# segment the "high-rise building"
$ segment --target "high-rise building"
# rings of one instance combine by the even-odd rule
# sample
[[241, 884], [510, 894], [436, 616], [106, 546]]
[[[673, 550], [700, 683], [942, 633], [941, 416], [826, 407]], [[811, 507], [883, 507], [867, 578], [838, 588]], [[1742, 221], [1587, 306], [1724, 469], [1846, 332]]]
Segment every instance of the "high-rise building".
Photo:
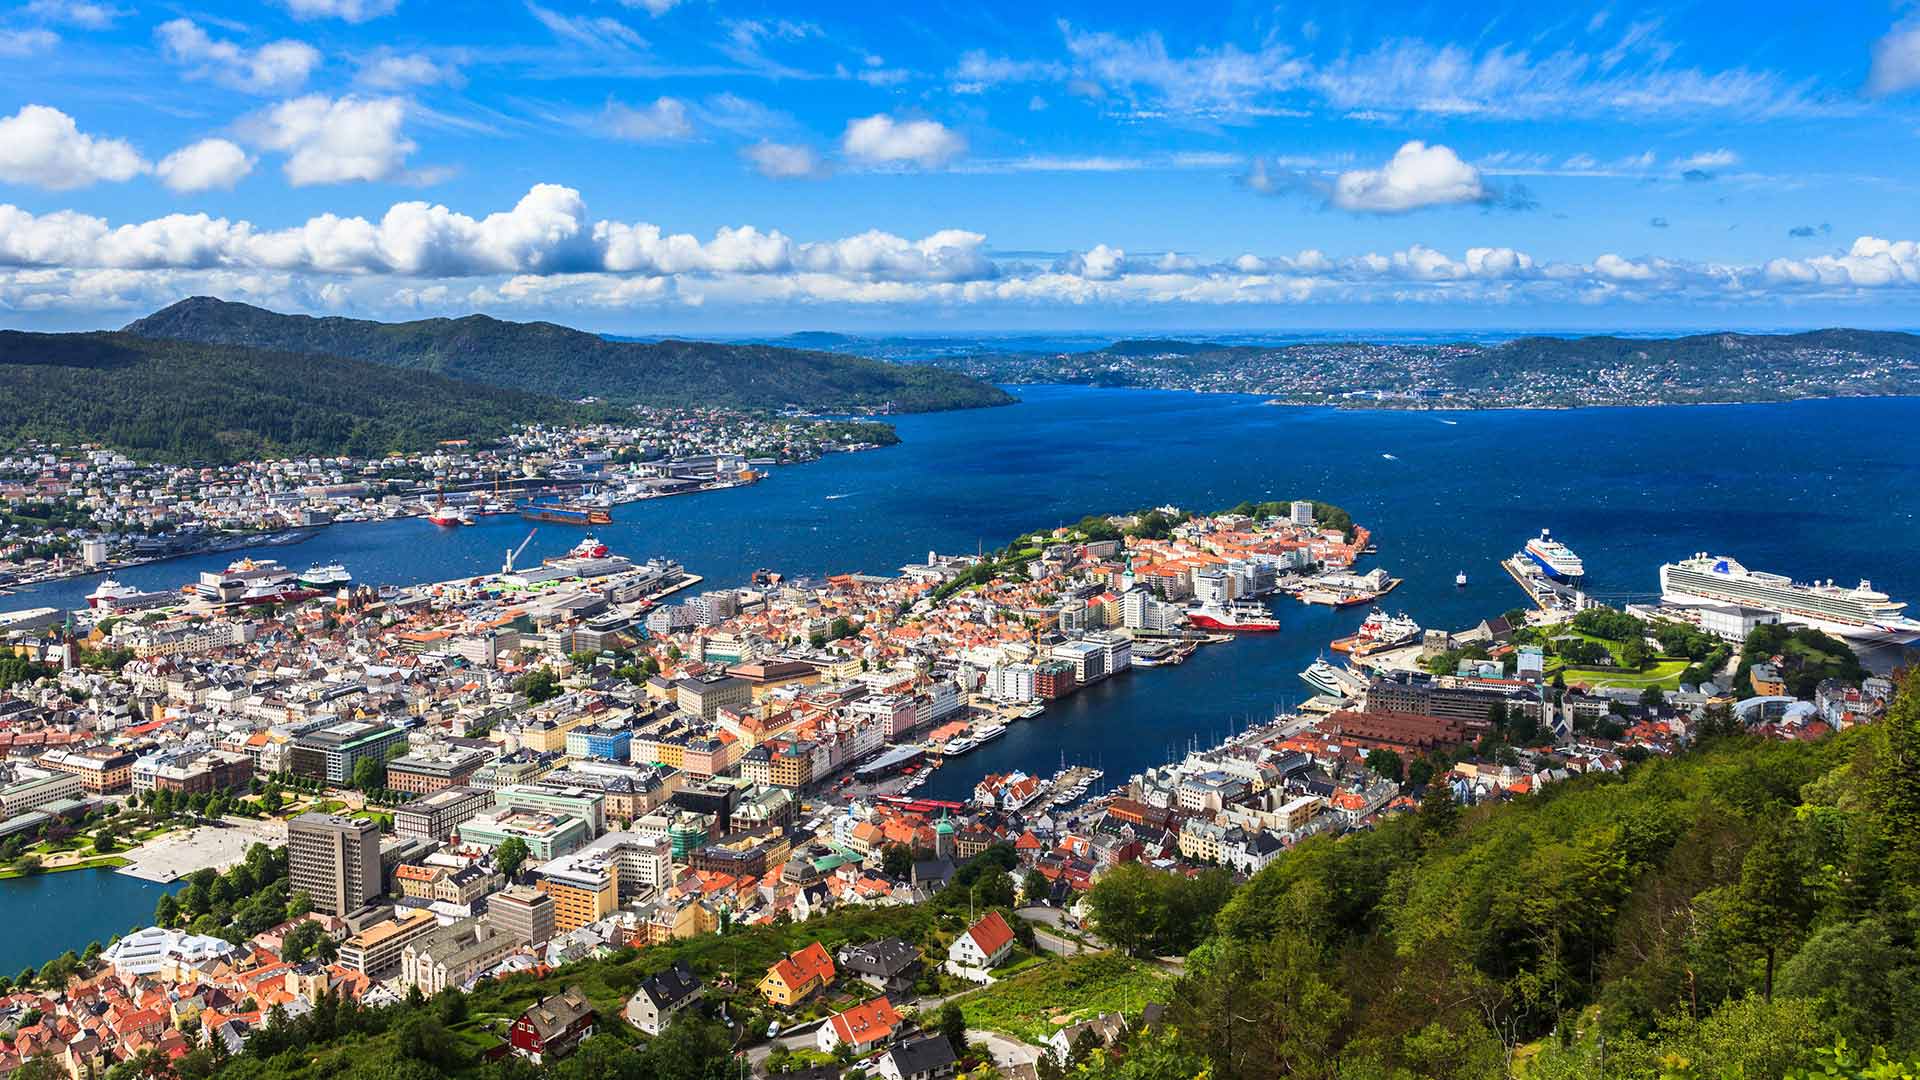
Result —
[[520, 940], [537, 945], [550, 940], [555, 933], [556, 921], [553, 898], [548, 894], [530, 886], [511, 886], [493, 895], [488, 902], [487, 920], [495, 928]]
[[308, 812], [293, 819], [288, 826], [289, 870], [291, 889], [308, 893], [315, 912], [338, 916], [351, 914], [382, 894], [382, 872], [377, 823]]
[[1295, 500], [1290, 505], [1290, 519], [1293, 524], [1305, 527], [1311, 527], [1314, 523], [1313, 505], [1310, 501], [1302, 500]]

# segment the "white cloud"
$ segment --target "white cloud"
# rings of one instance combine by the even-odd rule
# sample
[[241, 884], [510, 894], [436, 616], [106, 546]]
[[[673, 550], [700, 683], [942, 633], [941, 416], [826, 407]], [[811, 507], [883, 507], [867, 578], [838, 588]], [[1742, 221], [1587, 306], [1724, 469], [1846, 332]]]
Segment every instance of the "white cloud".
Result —
[[59, 45], [59, 36], [50, 31], [41, 29], [10, 29], [0, 28], [0, 58], [26, 58], [42, 55]]
[[1436, 144], [1431, 146], [1416, 140], [1404, 144], [1382, 168], [1346, 171], [1336, 177], [1329, 197], [1334, 206], [1357, 212], [1400, 213], [1425, 207], [1481, 201], [1489, 195], [1478, 170], [1460, 159], [1450, 148]]
[[842, 150], [850, 158], [868, 165], [917, 165], [923, 168], [939, 168], [964, 153], [967, 145], [964, 137], [933, 120], [897, 121], [884, 113], [849, 121], [841, 141]]
[[230, 88], [252, 93], [277, 93], [300, 87], [322, 60], [321, 54], [309, 44], [290, 39], [277, 40], [250, 50], [230, 41], [214, 39], [191, 19], [178, 18], [162, 24], [154, 31], [167, 60], [187, 69], [188, 78], [204, 78]]
[[1764, 268], [1769, 282], [1878, 289], [1893, 286], [1920, 286], [1920, 244], [1913, 241], [1891, 241], [1869, 235], [1856, 239], [1844, 256], [1822, 256], [1801, 260], [1780, 258], [1769, 261]]
[[193, 193], [216, 189], [230, 189], [253, 170], [254, 159], [235, 143], [221, 138], [209, 138], [198, 141], [170, 154], [157, 164], [156, 173], [168, 188], [179, 193]]
[[765, 176], [779, 179], [816, 177], [823, 174], [823, 164], [815, 151], [808, 146], [764, 141], [742, 149], [741, 153], [757, 172]]
[[419, 86], [445, 85], [460, 86], [465, 81], [457, 65], [450, 61], [438, 61], [424, 53], [402, 53], [390, 51], [380, 51], [361, 59], [356, 79], [360, 85], [379, 90], [397, 91]]
[[96, 30], [109, 28], [117, 19], [130, 14], [130, 10], [88, 0], [32, 0], [21, 9], [26, 14], [39, 20]]
[[343, 182], [387, 180], [399, 174], [409, 153], [417, 147], [402, 132], [407, 107], [401, 99], [344, 97], [336, 99], [317, 94], [283, 102], [245, 124], [254, 142], [266, 148], [289, 154], [283, 170], [294, 186]]
[[1868, 93], [1878, 96], [1900, 93], [1920, 86], [1920, 19], [1913, 19], [1892, 29], [1872, 46], [1872, 60], [1867, 86]]
[[774, 230], [744, 224], [701, 237], [643, 222], [593, 221], [578, 191], [543, 183], [506, 210], [477, 218], [424, 200], [396, 203], [377, 219], [324, 214], [279, 230], [202, 214], [179, 214], [123, 225], [71, 210], [39, 214], [0, 204], [0, 305], [16, 311], [97, 311], [160, 303], [187, 292], [233, 295], [300, 308], [419, 314], [491, 308], [528, 311], [623, 310], [637, 304], [1057, 308], [1063, 305], [1390, 304], [1636, 303], [1663, 300], [1775, 308], [1798, 298], [1864, 297], [1891, 289], [1920, 290], [1920, 243], [1861, 237], [1846, 254], [1740, 266], [1603, 254], [1587, 262], [1542, 263], [1516, 248], [1485, 244], [1451, 252], [1415, 243], [1393, 250], [1337, 257], [1312, 249], [1289, 255], [1247, 252], [1217, 263], [1174, 252], [1131, 255], [1116, 245], [1097, 242], [1041, 269], [1022, 259], [997, 266], [981, 233], [951, 228], [917, 239], [874, 230], [837, 239], [801, 241]]
[[1127, 97], [1138, 111], [1161, 111], [1179, 114], [1228, 115], [1254, 111], [1263, 97], [1296, 87], [1308, 72], [1308, 65], [1277, 43], [1270, 43], [1251, 53], [1230, 44], [1184, 56], [1171, 55], [1159, 33], [1150, 33], [1131, 40], [1111, 33], [1081, 31], [1064, 22], [1059, 25], [1079, 76]]
[[615, 102], [607, 104], [604, 117], [608, 132], [620, 138], [648, 142], [671, 141], [689, 138], [695, 133], [686, 104], [678, 99], [663, 96], [650, 105], [630, 106]]
[[1679, 170], [1694, 169], [1711, 169], [1731, 167], [1739, 162], [1739, 155], [1729, 149], [1721, 148], [1713, 150], [1697, 152], [1676, 163], [1674, 167]]
[[571, 16], [538, 5], [529, 0], [526, 6], [531, 15], [557, 37], [592, 50], [606, 52], [622, 52], [640, 50], [647, 47], [646, 39], [617, 19], [603, 16]]
[[390, 14], [398, 7], [399, 0], [284, 0], [291, 14], [300, 19], [338, 18], [350, 23], [359, 23]]
[[73, 118], [57, 109], [40, 105], [25, 105], [14, 115], [0, 120], [0, 181], [57, 190], [85, 187], [101, 181], [123, 181], [150, 170], [150, 166], [126, 140], [91, 136], [79, 130]]
[[681, 0], [619, 0], [624, 7], [646, 10], [651, 15], [655, 17], [663, 15], [678, 5]]

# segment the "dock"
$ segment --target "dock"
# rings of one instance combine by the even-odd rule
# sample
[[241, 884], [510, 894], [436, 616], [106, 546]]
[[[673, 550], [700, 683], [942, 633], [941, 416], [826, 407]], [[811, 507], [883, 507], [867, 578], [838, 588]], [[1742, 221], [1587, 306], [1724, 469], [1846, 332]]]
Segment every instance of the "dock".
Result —
[[1569, 584], [1555, 581], [1538, 571], [1535, 564], [1520, 552], [1502, 561], [1502, 566], [1540, 610], [1551, 612], [1574, 612], [1598, 604], [1581, 590]]

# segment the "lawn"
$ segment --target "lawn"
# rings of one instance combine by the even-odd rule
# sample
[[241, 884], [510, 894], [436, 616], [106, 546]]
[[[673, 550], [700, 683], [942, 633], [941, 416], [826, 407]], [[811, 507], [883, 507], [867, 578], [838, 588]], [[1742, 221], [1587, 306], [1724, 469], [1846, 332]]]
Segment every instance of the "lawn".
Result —
[[1677, 690], [1680, 675], [1690, 665], [1686, 659], [1663, 659], [1655, 661], [1637, 673], [1605, 671], [1572, 667], [1561, 669], [1567, 684], [1584, 684], [1595, 688], [1608, 687], [1643, 689], [1656, 686], [1664, 690]]
[[1041, 1045], [1061, 1026], [1107, 1012], [1138, 1013], [1147, 1003], [1167, 1001], [1173, 985], [1148, 964], [1110, 953], [1070, 957], [996, 983], [983, 992], [960, 1000], [969, 1026], [1008, 1034]]

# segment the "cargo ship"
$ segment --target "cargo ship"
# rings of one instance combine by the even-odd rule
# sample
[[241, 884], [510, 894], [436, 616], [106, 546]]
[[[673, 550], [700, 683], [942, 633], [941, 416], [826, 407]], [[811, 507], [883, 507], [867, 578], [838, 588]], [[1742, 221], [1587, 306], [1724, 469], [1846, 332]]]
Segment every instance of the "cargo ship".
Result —
[[1279, 630], [1280, 624], [1268, 608], [1256, 602], [1236, 601], [1228, 605], [1204, 604], [1188, 609], [1186, 615], [1189, 623], [1196, 627], [1234, 632], [1273, 632]]
[[1552, 580], [1572, 584], [1578, 583], [1584, 579], [1584, 566], [1582, 560], [1567, 546], [1551, 538], [1549, 530], [1543, 529], [1539, 537], [1529, 541], [1523, 550], [1525, 555], [1540, 567], [1543, 573]]
[[610, 512], [605, 508], [568, 503], [525, 503], [519, 507], [520, 516], [525, 520], [549, 523], [587, 526], [611, 524], [612, 520]]
[[425, 516], [429, 522], [439, 527], [456, 527], [474, 524], [470, 513], [463, 507], [456, 508], [444, 505], [436, 505]]
[[1699, 553], [1688, 559], [1663, 565], [1659, 570], [1663, 602], [1682, 605], [1730, 605], [1776, 612], [1784, 622], [1810, 627], [1845, 639], [1876, 644], [1904, 644], [1920, 638], [1920, 622], [1903, 615], [1907, 603], [1893, 600], [1864, 580], [1851, 589], [1835, 585], [1832, 580], [1803, 584], [1782, 575], [1749, 570], [1732, 558]]

